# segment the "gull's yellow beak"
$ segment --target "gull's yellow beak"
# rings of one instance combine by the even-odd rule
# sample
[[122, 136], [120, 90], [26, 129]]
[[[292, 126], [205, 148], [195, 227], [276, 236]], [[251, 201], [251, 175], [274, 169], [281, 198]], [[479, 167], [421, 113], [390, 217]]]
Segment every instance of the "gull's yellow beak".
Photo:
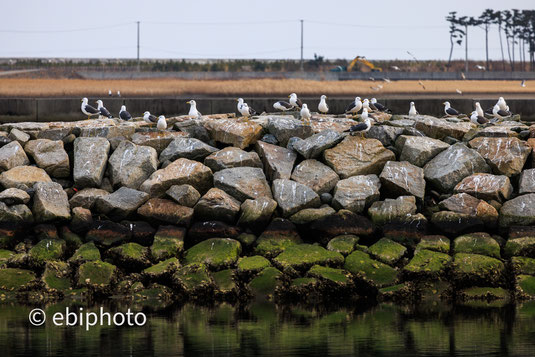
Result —
[[191, 102], [189, 101], [185, 102], [188, 104], [191, 104]]
[[292, 95], [288, 95], [288, 98], [292, 97], [290, 96]]

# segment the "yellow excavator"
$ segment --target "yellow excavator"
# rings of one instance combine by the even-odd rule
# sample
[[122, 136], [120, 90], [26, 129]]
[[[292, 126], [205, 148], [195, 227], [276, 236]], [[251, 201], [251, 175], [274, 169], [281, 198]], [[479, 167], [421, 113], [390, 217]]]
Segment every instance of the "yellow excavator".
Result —
[[332, 69], [330, 70], [333, 72], [351, 72], [357, 63], [361, 63], [368, 67], [373, 72], [382, 72], [382, 68], [381, 67], [377, 67], [363, 56], [356, 56], [350, 63], [347, 67], [343, 66], [339, 66]]

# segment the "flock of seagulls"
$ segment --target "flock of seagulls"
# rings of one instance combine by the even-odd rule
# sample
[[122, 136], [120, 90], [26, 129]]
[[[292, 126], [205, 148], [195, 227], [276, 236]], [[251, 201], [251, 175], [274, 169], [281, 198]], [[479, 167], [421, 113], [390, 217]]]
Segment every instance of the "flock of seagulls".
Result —
[[[348, 130], [352, 135], [358, 133], [362, 135], [371, 129], [372, 123], [375, 119], [371, 113], [392, 113], [389, 109], [374, 98], [361, 100], [358, 96], [346, 107], [344, 113], [356, 117], [360, 111], [361, 122], [353, 126]], [[468, 116], [471, 122], [477, 125], [485, 125], [512, 115], [504, 98], [500, 97], [494, 106], [484, 111], [479, 102], [475, 102], [475, 109]], [[306, 125], [310, 125], [312, 114], [307, 104], [302, 102], [294, 92], [288, 96], [289, 101], [278, 101], [273, 104], [273, 108], [282, 112], [293, 110], [299, 112], [301, 119]], [[113, 118], [110, 112], [105, 108], [102, 100], [96, 100], [97, 107], [90, 105], [87, 98], [82, 98], [81, 111], [90, 119], [93, 115], [102, 118]], [[143, 120], [150, 124], [156, 124], [157, 129], [162, 131], [167, 129], [167, 122], [164, 115], [156, 116], [147, 111], [143, 115]], [[258, 113], [245, 102], [243, 98], [237, 98], [237, 110], [245, 120]], [[444, 109], [445, 117], [461, 117], [465, 115], [451, 106], [450, 102], [444, 101]], [[195, 118], [199, 118], [203, 115], [198, 111], [195, 99], [185, 102], [190, 105], [188, 116]], [[324, 114], [329, 112], [326, 95], [321, 95], [318, 107], [318, 112]], [[132, 115], [126, 110], [126, 106], [122, 105], [118, 115], [120, 119], [126, 121], [132, 120]], [[414, 102], [410, 102], [408, 117], [419, 115]]]

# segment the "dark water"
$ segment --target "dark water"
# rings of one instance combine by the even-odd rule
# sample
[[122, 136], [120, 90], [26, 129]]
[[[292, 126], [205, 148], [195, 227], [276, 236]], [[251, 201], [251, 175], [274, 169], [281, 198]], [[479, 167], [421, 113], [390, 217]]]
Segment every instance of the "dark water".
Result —
[[[345, 355], [384, 356], [535, 356], [535, 301], [514, 306], [496, 307], [452, 307], [439, 303], [406, 307], [389, 304], [382, 304], [369, 308], [357, 306], [327, 310], [259, 303], [241, 307], [225, 304], [212, 307], [201, 307], [189, 304], [156, 312], [145, 311], [148, 321], [144, 327], [92, 327], [88, 332], [82, 327], [56, 327], [48, 321], [42, 327], [33, 327], [27, 319], [32, 306], [0, 304], [0, 356], [30, 355], [35, 356], [167, 356], [195, 355], [200, 356], [247, 356], [251, 355], [280, 356], [300, 355], [305, 356]], [[142, 308], [131, 304], [117, 305], [105, 305], [105, 311], [125, 311], [129, 307], [137, 312]], [[76, 308], [73, 304], [61, 303], [44, 307], [48, 316], [67, 307]]]

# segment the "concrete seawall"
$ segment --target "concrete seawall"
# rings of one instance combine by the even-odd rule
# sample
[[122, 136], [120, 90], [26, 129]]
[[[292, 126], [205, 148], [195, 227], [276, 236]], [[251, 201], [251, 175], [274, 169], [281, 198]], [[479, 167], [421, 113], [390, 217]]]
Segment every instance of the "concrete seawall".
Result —
[[[83, 115], [80, 111], [80, 98], [1, 98], [0, 103], [0, 122], [6, 123], [11, 122], [34, 121], [39, 122], [62, 121], [74, 121], [84, 119]], [[105, 105], [115, 117], [123, 104], [127, 106], [127, 110], [135, 116], [141, 116], [143, 112], [147, 110], [154, 114], [170, 116], [186, 114], [190, 106], [186, 102], [189, 98], [104, 98]], [[234, 98], [206, 98], [196, 99], [198, 109], [204, 114], [211, 114], [235, 112], [236, 108]], [[520, 114], [525, 121], [535, 121], [535, 101], [527, 99], [510, 99], [508, 103], [512, 112]], [[416, 107], [420, 113], [436, 116], [442, 116], [443, 99], [415, 99]], [[272, 104], [282, 98], [245, 98], [251, 107], [260, 112], [274, 112]], [[408, 111], [410, 99], [383, 99], [379, 97], [378, 100], [383, 103], [395, 113], [404, 113]], [[351, 102], [351, 98], [329, 98], [328, 102], [331, 113], [342, 113], [347, 106]], [[473, 109], [476, 99], [449, 99], [453, 107], [465, 113], [469, 113]], [[317, 110], [318, 97], [303, 97], [302, 99], [313, 111]], [[484, 99], [480, 101], [483, 108], [491, 107], [496, 101]], [[90, 103], [94, 102], [97, 98], [90, 98]]]

